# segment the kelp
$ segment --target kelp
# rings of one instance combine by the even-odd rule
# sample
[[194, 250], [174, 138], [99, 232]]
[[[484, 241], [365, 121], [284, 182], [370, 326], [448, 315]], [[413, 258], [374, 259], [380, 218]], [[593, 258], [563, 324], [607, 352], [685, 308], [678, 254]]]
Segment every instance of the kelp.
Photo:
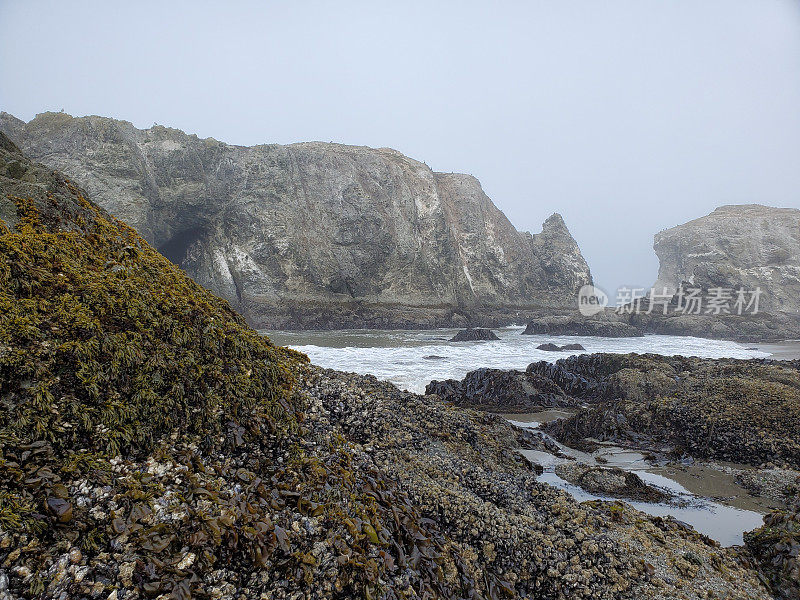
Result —
[[[0, 235], [0, 380], [4, 410], [0, 418], [0, 435], [21, 444], [46, 439], [58, 451], [78, 446], [112, 453], [147, 452], [162, 435], [178, 429], [184, 435], [201, 435], [207, 445], [216, 446], [228, 421], [238, 424], [257, 436], [273, 434], [290, 428], [295, 416], [287, 401], [291, 378], [285, 365], [290, 357], [245, 325], [226, 303], [207, 292], [147, 245], [132, 229], [107, 216], [85, 199], [78, 189], [65, 181], [67, 199], [86, 209], [76, 220], [85, 231], [65, 231], [47, 226], [33, 199], [14, 197], [19, 219], [14, 231]], [[46, 199], [57, 212], [64, 200], [49, 192]]]
[[[479, 597], [456, 549], [415, 508], [398, 487], [373, 468], [355, 463], [351, 445], [336, 435], [312, 454], [306, 448], [302, 398], [293, 388], [296, 371], [308, 358], [275, 345], [251, 329], [226, 303], [198, 285], [146, 243], [135, 231], [94, 205], [77, 186], [58, 173], [30, 163], [0, 134], [0, 280], [0, 563], [11, 570], [10, 591], [27, 597], [94, 596], [124, 589], [128, 598], [168, 595], [173, 598], [211, 598], [209, 574], [223, 571], [239, 590], [277, 580], [296, 589], [331, 586], [327, 595], [340, 598]], [[301, 521], [314, 528], [313, 535], [298, 526]], [[491, 597], [500, 585], [491, 578]], [[321, 564], [331, 553], [335, 564]]]
[[774, 511], [764, 517], [764, 526], [744, 534], [744, 542], [754, 555], [764, 583], [768, 585], [777, 598], [784, 600], [797, 600], [800, 596], [800, 491], [793, 489], [786, 508]]

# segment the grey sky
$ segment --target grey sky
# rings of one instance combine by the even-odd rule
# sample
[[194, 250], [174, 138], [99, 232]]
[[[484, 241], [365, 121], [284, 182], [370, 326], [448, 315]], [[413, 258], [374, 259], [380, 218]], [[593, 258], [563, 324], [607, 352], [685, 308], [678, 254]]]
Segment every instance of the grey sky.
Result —
[[800, 207], [800, 2], [785, 0], [563, 0], [516, 2], [347, 2], [175, 2], [91, 2], [0, 0], [0, 108], [27, 120], [43, 110], [64, 110], [74, 115], [98, 114], [126, 119], [143, 128], [156, 122], [236, 144], [314, 140], [393, 147], [442, 171], [467, 172], [479, 177], [487, 193], [519, 229], [538, 231], [543, 220], [554, 211], [561, 212], [589, 262], [598, 283], [612, 293], [619, 284], [649, 286], [656, 278], [657, 261], [651, 247], [654, 232], [705, 214], [720, 204], [757, 202], [770, 205]]

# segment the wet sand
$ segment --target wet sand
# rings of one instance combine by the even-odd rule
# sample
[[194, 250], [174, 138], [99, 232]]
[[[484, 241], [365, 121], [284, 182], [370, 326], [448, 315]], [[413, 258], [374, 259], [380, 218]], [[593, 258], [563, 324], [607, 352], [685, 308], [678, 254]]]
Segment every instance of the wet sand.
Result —
[[745, 344], [748, 349], [752, 348], [763, 352], [767, 352], [771, 354], [769, 358], [779, 360], [789, 360], [800, 359], [800, 340], [789, 340], [781, 343], [769, 343]]
[[[724, 472], [724, 465], [702, 464], [684, 466], [669, 464], [662, 467], [650, 468], [650, 472], [662, 474], [682, 485], [693, 494], [711, 499], [721, 504], [765, 514], [782, 506], [779, 502], [771, 499], [753, 495], [735, 481], [735, 474]], [[732, 468], [740, 470], [757, 470], [746, 465], [732, 464]]]

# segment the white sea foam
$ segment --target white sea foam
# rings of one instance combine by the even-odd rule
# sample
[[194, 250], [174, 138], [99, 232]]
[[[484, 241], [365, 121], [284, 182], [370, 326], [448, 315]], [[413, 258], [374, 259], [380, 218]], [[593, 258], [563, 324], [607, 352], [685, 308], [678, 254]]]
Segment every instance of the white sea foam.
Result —
[[553, 362], [560, 358], [581, 352], [551, 352], [536, 350], [536, 346], [550, 341], [557, 344], [580, 343], [586, 348], [586, 353], [601, 352], [627, 353], [631, 352], [721, 358], [755, 358], [768, 357], [769, 353], [749, 349], [735, 342], [689, 337], [651, 335], [635, 338], [611, 338], [539, 335], [521, 335], [523, 327], [509, 327], [495, 330], [501, 340], [486, 342], [448, 342], [457, 330], [445, 329], [414, 331], [396, 331], [351, 330], [328, 332], [266, 332], [276, 343], [287, 345], [308, 355], [312, 362], [320, 366], [363, 374], [371, 374], [413, 392], [421, 393], [432, 379], [461, 379], [468, 371], [483, 367], [523, 369], [532, 362], [544, 360]]

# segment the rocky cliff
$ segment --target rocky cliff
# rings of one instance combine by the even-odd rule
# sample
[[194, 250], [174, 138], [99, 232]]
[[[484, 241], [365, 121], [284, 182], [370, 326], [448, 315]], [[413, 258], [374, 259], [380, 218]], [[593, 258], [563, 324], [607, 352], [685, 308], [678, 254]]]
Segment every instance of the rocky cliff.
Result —
[[717, 287], [752, 290], [758, 287], [762, 290], [759, 309], [766, 312], [800, 314], [800, 210], [753, 205], [730, 205], [718, 208], [708, 215], [659, 233], [655, 236], [654, 247], [660, 261], [658, 280], [654, 287], [659, 290], [663, 287], [673, 289], [683, 282], [705, 289]]
[[74, 118], [64, 113], [44, 113], [27, 123], [2, 112], [0, 126], [29, 156], [65, 173], [86, 187], [99, 204], [137, 229], [141, 235], [203, 285], [225, 298], [256, 327], [418, 326], [500, 323], [530, 312], [572, 307], [579, 287], [592, 280], [588, 267], [559, 214], [549, 217], [540, 234], [519, 233], [483, 191], [478, 180], [468, 175], [433, 172], [428, 166], [392, 150], [313, 142], [288, 145], [234, 146], [160, 126], [141, 131], [128, 122], [99, 117]]

